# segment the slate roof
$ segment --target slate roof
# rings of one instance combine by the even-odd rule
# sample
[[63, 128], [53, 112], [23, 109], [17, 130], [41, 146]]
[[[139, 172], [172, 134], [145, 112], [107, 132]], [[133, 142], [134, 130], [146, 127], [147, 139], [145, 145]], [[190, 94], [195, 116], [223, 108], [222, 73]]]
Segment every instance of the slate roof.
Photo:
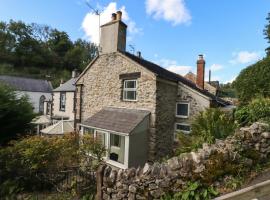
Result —
[[121, 133], [127, 133], [127, 134], [131, 133], [134, 128], [148, 115], [150, 114], [150, 112], [145, 110], [137, 110], [133, 109], [117, 108], [108, 107], [103, 109], [86, 120], [81, 124], [89, 126], [106, 130], [109, 130]]
[[10, 76], [4, 75], [0, 75], [0, 82], [1, 82], [10, 86], [11, 87], [15, 88], [15, 89], [20, 91], [39, 92], [43, 92], [50, 93], [52, 90], [53, 89], [50, 81], [45, 80], [28, 78], [22, 77]]
[[196, 84], [180, 75], [172, 72], [156, 64], [134, 55], [127, 52], [120, 52], [137, 63], [154, 73], [159, 77], [168, 80], [178, 82], [178, 81], [184, 84], [201, 93], [208, 97], [212, 100], [223, 106], [230, 105], [230, 103], [212, 94], [211, 93], [196, 86]]
[[76, 78], [71, 78], [71, 79], [64, 83], [60, 86], [53, 90], [55, 92], [65, 91], [66, 92], [70, 91], [71, 92], [75, 92], [76, 88], [75, 86]]

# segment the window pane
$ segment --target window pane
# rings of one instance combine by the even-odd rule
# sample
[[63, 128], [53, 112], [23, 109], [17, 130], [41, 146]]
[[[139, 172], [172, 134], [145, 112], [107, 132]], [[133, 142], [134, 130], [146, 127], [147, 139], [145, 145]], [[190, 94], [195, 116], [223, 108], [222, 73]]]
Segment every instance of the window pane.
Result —
[[190, 130], [191, 130], [189, 125], [177, 124], [176, 127], [177, 130], [181, 131], [190, 132]]
[[136, 91], [124, 91], [124, 99], [127, 100], [136, 100]]
[[178, 105], [177, 103], [177, 115], [184, 116], [188, 116], [188, 104], [183, 104], [179, 103]]
[[109, 158], [114, 161], [124, 164], [125, 145], [125, 137], [123, 136], [112, 134], [110, 134], [110, 141]]
[[133, 81], [127, 80], [129, 81], [125, 81], [125, 88], [136, 88], [136, 81], [135, 80]]

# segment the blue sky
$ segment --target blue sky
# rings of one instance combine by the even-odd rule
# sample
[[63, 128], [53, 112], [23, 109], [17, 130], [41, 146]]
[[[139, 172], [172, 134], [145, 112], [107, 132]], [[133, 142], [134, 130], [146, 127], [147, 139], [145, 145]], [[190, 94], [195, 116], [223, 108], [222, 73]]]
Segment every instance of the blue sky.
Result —
[[[189, 71], [196, 71], [196, 61], [198, 54], [204, 54], [207, 66], [207, 70], [211, 67], [213, 79], [217, 79], [224, 83], [233, 80], [243, 68], [255, 62], [259, 59], [265, 56], [264, 49], [268, 46], [263, 34], [263, 30], [266, 23], [265, 19], [270, 9], [270, 0], [264, 0], [155, 0], [118, 0], [114, 1], [104, 0], [89, 0], [90, 4], [103, 10], [102, 17], [102, 23], [109, 19], [111, 13], [118, 9], [122, 10], [124, 14], [124, 20], [129, 26], [128, 45], [132, 44], [135, 48], [135, 51], [141, 51], [144, 58], [155, 62], [173, 71], [183, 74]], [[96, 31], [97, 23], [97, 17], [90, 13], [88, 8], [83, 0], [48, 0], [44, 1], [30, 0], [0, 0], [0, 21], [18, 20], [22, 20], [29, 23], [34, 22], [42, 24], [46, 24], [61, 30], [68, 32], [72, 40], [82, 38], [94, 41], [98, 40]], [[127, 45], [127, 51], [131, 49]]]

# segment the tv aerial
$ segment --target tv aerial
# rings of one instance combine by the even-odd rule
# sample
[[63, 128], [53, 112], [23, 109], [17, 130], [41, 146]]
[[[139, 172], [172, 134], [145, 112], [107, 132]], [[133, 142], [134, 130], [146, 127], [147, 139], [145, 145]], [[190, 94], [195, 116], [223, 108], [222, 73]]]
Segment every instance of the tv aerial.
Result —
[[[93, 13], [98, 16], [99, 20], [99, 44], [100, 42], [101, 32], [100, 27], [101, 23], [100, 20], [100, 16], [102, 11], [98, 10], [100, 9], [95, 9], [93, 6], [92, 7], [88, 1], [85, 1], [85, 2], [88, 7], [89, 9], [90, 7], [90, 11], [91, 9]], [[100, 43], [99, 46], [100, 48]]]

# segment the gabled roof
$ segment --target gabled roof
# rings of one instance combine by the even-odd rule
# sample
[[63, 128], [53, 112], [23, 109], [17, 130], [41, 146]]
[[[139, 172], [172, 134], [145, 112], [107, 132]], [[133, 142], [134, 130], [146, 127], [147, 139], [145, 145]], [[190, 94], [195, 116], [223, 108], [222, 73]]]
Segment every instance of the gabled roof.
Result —
[[75, 92], [76, 88], [75, 86], [76, 78], [71, 78], [71, 79], [61, 85], [52, 91], [54, 92], [58, 92], [62, 91], [69, 92], [67, 91], [74, 92]]
[[108, 107], [103, 109], [86, 120], [81, 124], [84, 125], [101, 129], [113, 131], [121, 133], [125, 133], [127, 134], [131, 133], [134, 129], [146, 116], [150, 114], [150, 111], [121, 108], [116, 108]]
[[127, 52], [121, 52], [121, 53], [137, 63], [156, 74], [159, 77], [168, 80], [182, 83], [204, 95], [208, 97], [212, 100], [217, 102], [219, 104], [224, 105], [222, 106], [230, 105], [230, 103], [212, 94], [211, 93], [196, 86], [196, 84], [180, 75], [172, 72], [164, 68], [163, 68], [156, 64], [134, 55]]
[[28, 78], [22, 77], [10, 76], [4, 75], [0, 75], [0, 82], [1, 82], [8, 85], [13, 88], [20, 91], [39, 92], [43, 92], [50, 93], [52, 90], [53, 89], [50, 81], [45, 80]]

